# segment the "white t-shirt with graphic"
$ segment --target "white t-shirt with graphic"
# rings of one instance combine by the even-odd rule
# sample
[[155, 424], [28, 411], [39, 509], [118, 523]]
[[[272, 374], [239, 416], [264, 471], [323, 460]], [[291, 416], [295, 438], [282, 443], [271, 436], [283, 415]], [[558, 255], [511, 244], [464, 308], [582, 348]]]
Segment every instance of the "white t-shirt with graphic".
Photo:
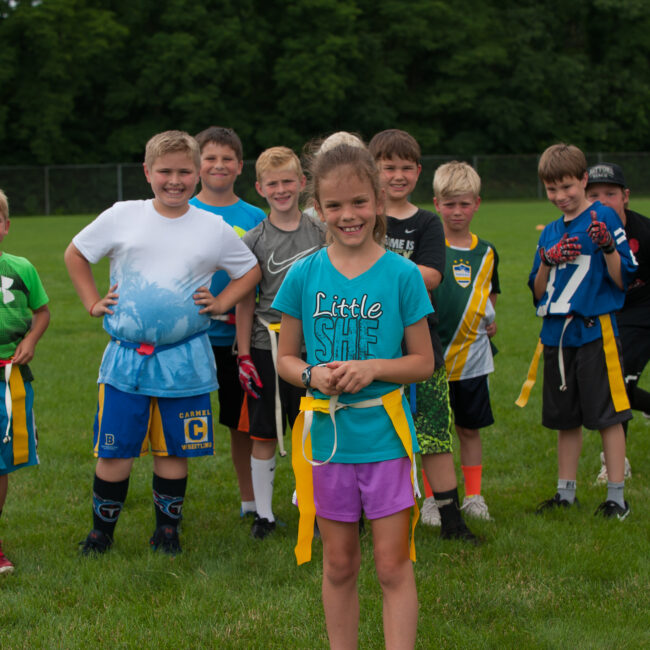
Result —
[[200, 313], [192, 297], [198, 286], [209, 286], [212, 274], [222, 268], [234, 279], [241, 277], [256, 265], [256, 260], [231, 227], [218, 215], [209, 214], [192, 206], [181, 217], [170, 219], [161, 215], [154, 209], [152, 200], [119, 202], [101, 214], [73, 238], [74, 245], [91, 264], [105, 257], [110, 259], [110, 286], [117, 284], [119, 299], [112, 315], [104, 316], [104, 328], [115, 339], [157, 346], [182, 343], [147, 357], [112, 341], [107, 346], [100, 369], [98, 381], [128, 392], [167, 397], [183, 397], [208, 392], [217, 388], [214, 360], [207, 335], [183, 342], [187, 338], [209, 329], [210, 317]]

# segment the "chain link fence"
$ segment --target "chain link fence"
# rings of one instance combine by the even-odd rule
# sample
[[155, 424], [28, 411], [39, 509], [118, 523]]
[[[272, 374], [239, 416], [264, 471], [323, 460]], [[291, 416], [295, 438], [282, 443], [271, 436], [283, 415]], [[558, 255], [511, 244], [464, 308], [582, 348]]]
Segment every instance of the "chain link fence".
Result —
[[[151, 198], [151, 190], [144, 176], [142, 165], [137, 163], [121, 164], [0, 167], [0, 186], [8, 196], [12, 215], [47, 215], [98, 214], [116, 201]], [[489, 200], [544, 198], [543, 187], [537, 176], [538, 154], [524, 155], [476, 155], [469, 158], [449, 156], [422, 156], [422, 176], [412, 198], [414, 203], [430, 203], [432, 199], [432, 181], [435, 170], [440, 164], [454, 159], [467, 161], [476, 168], [482, 179], [482, 198]], [[587, 153], [588, 165], [606, 161], [620, 164], [625, 172], [626, 180], [634, 195], [650, 195], [650, 152], [634, 153]], [[264, 208], [266, 203], [257, 193], [254, 187], [255, 180], [254, 161], [248, 159], [234, 189], [245, 200]]]

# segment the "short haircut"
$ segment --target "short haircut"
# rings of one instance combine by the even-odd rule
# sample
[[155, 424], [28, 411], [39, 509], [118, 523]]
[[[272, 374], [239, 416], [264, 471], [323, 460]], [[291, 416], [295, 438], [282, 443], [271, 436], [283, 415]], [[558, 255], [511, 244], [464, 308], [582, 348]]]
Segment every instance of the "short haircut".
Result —
[[323, 153], [339, 145], [345, 144], [351, 146], [365, 147], [365, 145], [361, 138], [355, 134], [345, 131], [339, 131], [330, 135], [321, 142], [316, 153], [316, 155]]
[[6, 195], [2, 189], [0, 189], [0, 216], [6, 220], [10, 219], [9, 218], [9, 211], [8, 200]]
[[[321, 153], [315, 157], [311, 169], [311, 190], [315, 204], [320, 202], [320, 184], [323, 179], [340, 167], [350, 167], [352, 173], [362, 180], [369, 180], [377, 202], [381, 194], [381, 188], [378, 170], [374, 160], [367, 148], [356, 145], [341, 144]], [[373, 238], [379, 245], [384, 246], [387, 226], [386, 216], [383, 212], [377, 216], [373, 232]]]
[[543, 182], [551, 183], [560, 181], [567, 176], [579, 179], [582, 179], [587, 171], [587, 162], [584, 154], [576, 145], [568, 145], [564, 143], [558, 143], [547, 148], [543, 153], [540, 158], [538, 166], [538, 175]]
[[185, 131], [171, 130], [154, 135], [147, 143], [145, 151], [145, 164], [150, 170], [157, 159], [169, 153], [184, 152], [192, 159], [197, 170], [199, 170], [201, 162], [199, 145], [195, 139]]
[[297, 174], [300, 179], [303, 175], [302, 167], [298, 156], [290, 149], [283, 146], [277, 146], [269, 148], [262, 152], [256, 161], [255, 166], [257, 182], [261, 182], [263, 174], [268, 171], [278, 170], [288, 167]]
[[394, 157], [413, 161], [419, 165], [421, 157], [421, 149], [414, 137], [404, 130], [396, 129], [388, 129], [376, 134], [371, 140], [368, 146], [371, 154], [375, 160], [390, 159]]
[[196, 135], [195, 138], [199, 145], [201, 152], [208, 143], [213, 143], [217, 145], [228, 146], [234, 151], [238, 161], [243, 161], [243, 149], [241, 141], [238, 135], [233, 129], [219, 126], [210, 126]]
[[439, 199], [449, 198], [466, 194], [471, 194], [476, 198], [480, 196], [481, 182], [480, 177], [474, 168], [466, 162], [451, 161], [440, 166], [436, 170], [434, 175], [433, 184], [434, 196]]

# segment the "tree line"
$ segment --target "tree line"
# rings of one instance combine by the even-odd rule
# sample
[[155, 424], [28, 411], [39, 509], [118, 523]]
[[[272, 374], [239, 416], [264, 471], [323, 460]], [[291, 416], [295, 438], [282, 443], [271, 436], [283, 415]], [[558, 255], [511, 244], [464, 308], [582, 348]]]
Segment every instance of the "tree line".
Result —
[[427, 154], [536, 153], [552, 142], [565, 139], [591, 151], [639, 151], [648, 149], [650, 90], [650, 14], [646, 0], [340, 0], [0, 0], [0, 165], [85, 163], [141, 160], [144, 142], [155, 132], [175, 127], [194, 133], [211, 124], [233, 126], [241, 136], [246, 157], [253, 157], [269, 145], [284, 144], [299, 150], [307, 140], [342, 128], [369, 138], [378, 130], [398, 126], [414, 134]]

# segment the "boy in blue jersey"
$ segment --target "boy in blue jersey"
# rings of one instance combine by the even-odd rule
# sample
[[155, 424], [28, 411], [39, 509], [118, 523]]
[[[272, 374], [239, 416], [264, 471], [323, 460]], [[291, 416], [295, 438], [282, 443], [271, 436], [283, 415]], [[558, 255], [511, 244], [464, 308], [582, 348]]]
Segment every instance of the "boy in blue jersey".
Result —
[[[7, 497], [9, 474], [21, 468], [39, 464], [36, 449], [36, 430], [33, 411], [34, 392], [32, 386], [33, 377], [28, 364], [33, 358], [36, 346], [49, 325], [50, 315], [48, 304], [49, 300], [35, 267], [25, 258], [0, 251], [0, 275], [2, 279], [2, 297], [0, 305], [0, 393], [3, 397], [0, 401], [0, 516]], [[0, 243], [8, 233], [10, 225], [8, 200], [4, 192], [0, 189]], [[4, 555], [0, 541], [0, 575], [12, 573], [15, 565]]]
[[[222, 216], [225, 222], [231, 226], [240, 237], [260, 223], [266, 216], [263, 210], [240, 199], [234, 192], [234, 185], [243, 168], [243, 149], [240, 139], [233, 129], [211, 126], [195, 136], [201, 150], [201, 191], [188, 202], [197, 207]], [[237, 477], [241, 502], [240, 515], [255, 514], [255, 501], [251, 478], [250, 460], [252, 444], [248, 433], [238, 428], [244, 392], [240, 384], [236, 357], [232, 351], [235, 337], [235, 315], [232, 309], [228, 314], [213, 319], [208, 333], [217, 368], [219, 411], [219, 423], [229, 428], [231, 439], [231, 456]], [[229, 283], [229, 277], [225, 271], [218, 271], [212, 278], [209, 291], [215, 296]]]
[[[261, 276], [255, 259], [231, 227], [218, 215], [209, 214], [188, 204], [199, 179], [200, 153], [197, 142], [185, 132], [167, 131], [148, 140], [143, 171], [154, 192], [154, 200], [117, 202], [81, 231], [66, 250], [65, 261], [74, 287], [91, 317], [100, 317], [110, 338], [99, 371], [99, 398], [94, 430], [94, 452], [98, 458], [93, 488], [93, 528], [82, 546], [82, 554], [103, 553], [112, 546], [114, 529], [126, 498], [130, 473], [135, 458], [150, 449], [154, 455], [153, 498], [157, 526], [150, 542], [152, 548], [173, 555], [181, 551], [178, 534], [187, 482], [187, 458], [213, 454], [210, 392], [218, 387], [214, 362], [207, 333], [211, 316], [225, 313], [253, 288]], [[110, 260], [110, 289], [103, 298], [97, 290], [90, 265], [107, 256]], [[217, 269], [225, 269], [232, 280], [215, 298], [206, 287]]]
[[626, 286], [638, 267], [626, 239], [622, 223], [614, 211], [597, 201], [592, 204], [584, 195], [588, 179], [585, 155], [577, 147], [561, 143], [550, 147], [541, 155], [538, 172], [550, 201], [563, 212], [562, 217], [546, 226], [540, 237], [529, 281], [538, 315], [544, 318], [540, 337], [544, 348], [543, 426], [558, 429], [558, 488], [554, 497], [541, 503], [538, 512], [576, 505], [576, 481], [578, 462], [582, 446], [582, 427], [600, 430], [609, 479], [606, 499], [597, 509], [595, 514], [622, 520], [628, 516], [630, 508], [624, 497], [625, 438], [622, 423], [630, 419], [631, 414], [622, 376], [616, 321], [611, 315], [623, 306]]

